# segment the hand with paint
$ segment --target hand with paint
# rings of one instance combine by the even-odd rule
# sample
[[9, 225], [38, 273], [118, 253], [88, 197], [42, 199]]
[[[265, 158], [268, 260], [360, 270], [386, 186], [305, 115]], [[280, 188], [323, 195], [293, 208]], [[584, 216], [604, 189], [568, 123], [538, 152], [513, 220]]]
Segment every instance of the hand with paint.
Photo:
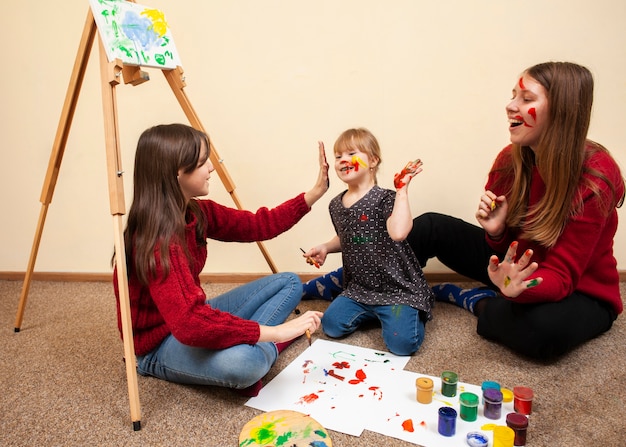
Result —
[[487, 233], [491, 239], [498, 240], [502, 238], [506, 229], [506, 219], [508, 208], [508, 203], [504, 195], [498, 196], [490, 190], [486, 190], [481, 197], [475, 217], [479, 223]]
[[321, 141], [318, 142], [318, 154], [319, 170], [318, 177], [315, 184], [312, 189], [305, 193], [304, 198], [308, 206], [311, 207], [321, 196], [325, 194], [329, 187], [329, 165], [326, 158], [324, 143]]
[[420, 159], [416, 159], [415, 161], [411, 161], [407, 163], [405, 167], [398, 173], [394, 174], [394, 185], [397, 190], [401, 189], [408, 185], [412, 178], [416, 175], [422, 171], [421, 167], [423, 164]]
[[302, 251], [303, 255], [307, 263], [307, 264], [312, 265], [319, 269], [321, 264], [311, 257], [306, 255], [306, 253], [303, 248], [299, 249]]
[[488, 274], [492, 282], [499, 287], [501, 293], [506, 297], [514, 298], [518, 296], [527, 289], [541, 284], [543, 279], [540, 277], [527, 280], [538, 268], [537, 262], [531, 262], [530, 260], [534, 252], [529, 249], [522, 255], [518, 262], [515, 262], [516, 252], [518, 244], [515, 240], [510, 245], [501, 263], [496, 255], [491, 256], [488, 270]]
[[340, 252], [341, 250], [339, 239], [336, 235], [332, 239], [327, 242], [312, 248], [305, 252], [305, 251], [301, 249], [303, 252], [303, 256], [309, 264], [314, 265], [319, 268], [319, 266], [324, 265], [325, 260], [328, 254], [329, 253], [333, 253]]
[[306, 333], [313, 334], [320, 328], [321, 324], [322, 312], [310, 310], [302, 314], [297, 317], [275, 326], [270, 326], [260, 325], [260, 333], [259, 342], [272, 342], [279, 343], [292, 340]]

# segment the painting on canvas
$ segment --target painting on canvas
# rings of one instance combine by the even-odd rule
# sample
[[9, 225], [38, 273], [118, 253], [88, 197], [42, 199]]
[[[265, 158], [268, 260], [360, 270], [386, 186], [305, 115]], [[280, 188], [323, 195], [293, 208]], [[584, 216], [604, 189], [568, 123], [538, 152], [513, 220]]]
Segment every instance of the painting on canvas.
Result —
[[124, 64], [173, 69], [181, 65], [171, 32], [163, 11], [131, 2], [115, 0], [89, 0], [93, 15], [109, 60], [121, 59]]

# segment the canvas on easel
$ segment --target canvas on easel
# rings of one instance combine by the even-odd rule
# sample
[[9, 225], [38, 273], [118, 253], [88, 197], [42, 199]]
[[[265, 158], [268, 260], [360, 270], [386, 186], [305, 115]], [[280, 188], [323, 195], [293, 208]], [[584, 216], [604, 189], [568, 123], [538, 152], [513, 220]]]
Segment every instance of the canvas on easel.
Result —
[[[110, 208], [113, 218], [115, 261], [117, 267], [121, 320], [131, 419], [134, 430], [139, 430], [141, 426], [135, 353], [134, 348], [124, 240], [123, 217], [126, 213], [124, 193], [124, 171], [122, 164], [117, 107], [116, 88], [121, 81], [136, 86], [148, 81], [150, 77], [140, 69], [145, 65], [141, 58], [161, 61], [172, 60], [168, 63], [179, 60], [171, 39], [156, 46], [148, 58], [148, 51], [140, 55], [140, 61], [132, 58], [125, 64], [122, 58], [108, 56], [103, 36], [98, 40], [104, 124], [104, 129]], [[47, 214], [58, 178], [62, 160], [85, 74], [90, 53], [94, 43], [97, 28], [94, 13], [89, 9], [78, 49], [52, 149], [40, 199], [42, 204], [23, 284], [14, 327], [16, 333], [20, 331], [26, 303]], [[180, 66], [170, 67], [157, 63], [192, 127], [206, 133], [186, 94], [183, 71]], [[108, 10], [117, 19], [120, 11], [151, 11], [148, 15], [152, 18], [156, 18], [159, 26], [167, 25], [161, 12], [143, 7], [136, 9], [132, 6], [135, 2], [90, 0], [98, 6], [97, 11], [102, 12], [104, 7], [112, 5], [119, 7]], [[211, 160], [219, 177], [238, 209], [243, 209], [235, 191], [235, 185], [209, 138]], [[278, 271], [262, 242], [256, 242], [273, 273]], [[174, 51], [161, 58], [163, 45]], [[108, 21], [107, 30], [117, 29], [116, 21]], [[144, 32], [155, 25], [143, 24]], [[162, 36], [170, 36], [167, 31]]]
[[179, 57], [170, 28], [162, 11], [135, 3], [119, 0], [89, 0], [92, 12], [104, 47], [109, 61], [120, 59], [124, 64], [139, 65], [149, 67], [173, 69], [181, 65]]

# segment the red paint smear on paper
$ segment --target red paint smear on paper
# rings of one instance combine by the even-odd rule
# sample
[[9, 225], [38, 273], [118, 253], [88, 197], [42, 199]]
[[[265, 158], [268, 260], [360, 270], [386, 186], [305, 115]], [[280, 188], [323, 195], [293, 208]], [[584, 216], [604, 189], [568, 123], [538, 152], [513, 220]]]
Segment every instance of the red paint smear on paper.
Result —
[[413, 421], [410, 419], [406, 419], [402, 424], [403, 429], [408, 432], [414, 432]]
[[[309, 404], [313, 402], [319, 398], [318, 394], [312, 393], [301, 397], [298, 403], [302, 404], [307, 403], [305, 404]], [[323, 390], [319, 391], [322, 392], [323, 392]]]
[[345, 361], [341, 362], [336, 362], [332, 365], [338, 369], [342, 369], [346, 368], [346, 369], [350, 368], [350, 364], [348, 362]]
[[379, 387], [377, 386], [372, 386], [368, 389], [373, 391], [374, 396], [378, 396], [378, 400], [382, 400], [383, 396], [383, 395], [382, 391], [379, 391]]
[[349, 382], [349, 383], [354, 385], [355, 384], [361, 383], [365, 380], [367, 376], [366, 375], [362, 369], [360, 369], [355, 372], [356, 379], [351, 379]]
[[324, 370], [326, 374], [327, 375], [335, 378], [342, 381], [346, 378], [342, 376], [335, 373], [332, 369], [328, 371]]
[[400, 415], [400, 414], [396, 412], [394, 416], [387, 419], [387, 423], [388, 422], [394, 417], [399, 417]]

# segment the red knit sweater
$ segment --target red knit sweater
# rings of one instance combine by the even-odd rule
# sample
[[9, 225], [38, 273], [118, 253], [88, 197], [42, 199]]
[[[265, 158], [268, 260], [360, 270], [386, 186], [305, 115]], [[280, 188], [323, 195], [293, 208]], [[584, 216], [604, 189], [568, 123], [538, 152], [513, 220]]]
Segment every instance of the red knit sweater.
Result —
[[[542, 277], [543, 281], [540, 285], [527, 289], [512, 301], [527, 303], [559, 301], [576, 291], [609, 303], [619, 315], [623, 309], [619, 286], [619, 278], [616, 260], [613, 255], [613, 241], [618, 223], [618, 215], [613, 201], [610, 212], [607, 217], [601, 212], [600, 199], [587, 187], [583, 185], [582, 194], [584, 205], [583, 211], [570, 219], [555, 245], [549, 249], [519, 237], [519, 229], [508, 228], [503, 239], [495, 243], [487, 236], [487, 241], [494, 250], [504, 253], [513, 240], [518, 240], [518, 256], [530, 248], [534, 253], [532, 260], [538, 262], [540, 268], [529, 278]], [[612, 158], [603, 152], [598, 151], [586, 161], [586, 166], [602, 173], [615, 186], [618, 200], [624, 193], [624, 184], [618, 167]], [[494, 169], [509, 163], [511, 159], [511, 146], [507, 146], [498, 156], [495, 161], [485, 188], [499, 195], [504, 194], [507, 185], [493, 186], [499, 175]], [[529, 197], [528, 208], [534, 206], [545, 193], [545, 184], [536, 167], [532, 175]], [[583, 175], [597, 185], [604, 200], [609, 200], [611, 193], [609, 187], [604, 181], [588, 174]], [[555, 202], [554, 206], [564, 206]]]
[[[186, 237], [187, 247], [192, 259], [191, 264], [180, 244], [173, 243], [169, 246], [170, 274], [165, 278], [157, 266], [157, 278], [145, 286], [140, 284], [136, 276], [130, 273], [129, 282], [129, 292], [135, 351], [137, 355], [145, 355], [157, 347], [171, 333], [180, 342], [187, 345], [212, 349], [221, 349], [240, 344], [255, 344], [260, 336], [259, 324], [212, 308], [205, 304], [206, 297], [199, 278], [207, 258], [207, 245], [196, 243], [196, 218], [188, 212], [187, 218]], [[255, 213], [226, 207], [209, 200], [198, 200], [201, 210], [207, 217], [207, 226], [204, 231], [205, 238], [223, 241], [252, 242], [270, 239], [291, 228], [310, 210], [302, 194], [272, 209], [261, 208]], [[114, 270], [114, 288], [117, 301], [118, 325], [121, 334], [121, 322], [117, 270]], [[155, 248], [155, 257], [159, 260], [159, 250]]]

